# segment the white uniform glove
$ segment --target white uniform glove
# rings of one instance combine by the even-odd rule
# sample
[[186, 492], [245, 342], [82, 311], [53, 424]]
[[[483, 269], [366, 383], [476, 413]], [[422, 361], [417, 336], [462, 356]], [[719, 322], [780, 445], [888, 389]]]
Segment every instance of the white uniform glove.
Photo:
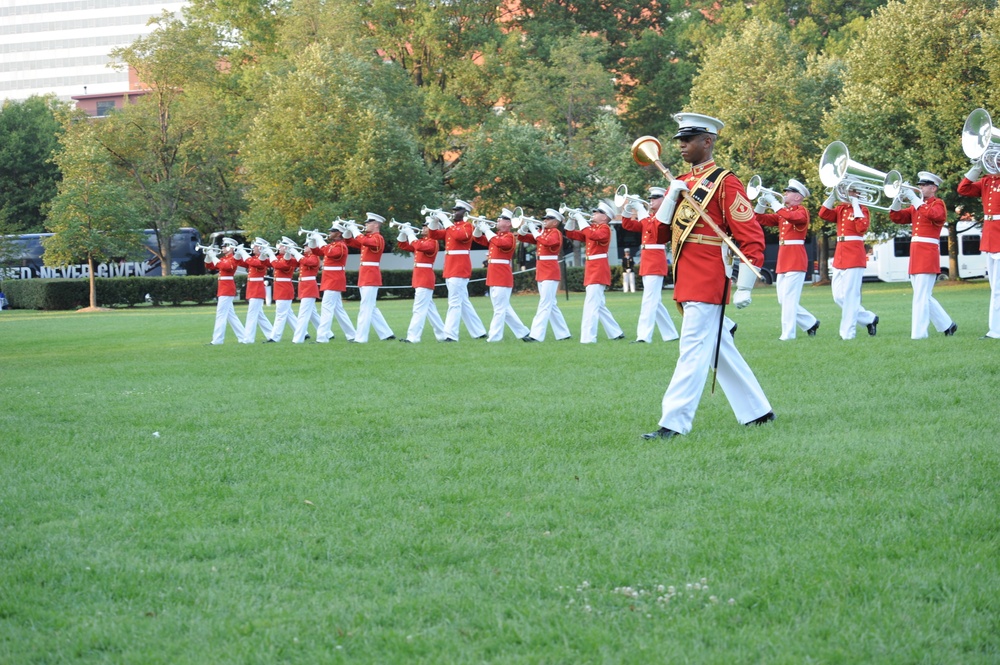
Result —
[[976, 182], [981, 178], [983, 167], [982, 159], [978, 159], [973, 161], [972, 165], [969, 171], [965, 174], [965, 178], [972, 182]]
[[407, 241], [412, 244], [417, 241], [418, 237], [414, 230], [410, 228], [406, 228], [402, 230], [406, 233]]
[[863, 218], [863, 212], [862, 212], [859, 200], [857, 197], [850, 197], [850, 202], [852, 206], [854, 218]]
[[435, 213], [435, 214], [444, 229], [450, 228], [454, 223], [452, 219], [444, 212]]
[[533, 226], [529, 228], [530, 232], [536, 240], [542, 235], [542, 229], [538, 229], [537, 227]]
[[569, 231], [573, 231], [577, 230], [577, 221], [571, 214], [565, 222], [564, 225], [565, 230]]
[[751, 292], [757, 281], [757, 277], [748, 265], [742, 265], [737, 278], [737, 289], [733, 297], [733, 303], [737, 309], [742, 309], [751, 304]]
[[246, 249], [241, 246], [234, 249], [234, 257], [240, 260], [244, 261], [248, 260], [251, 256], [247, 253]]
[[687, 185], [683, 180], [672, 180], [669, 185], [664, 199], [656, 213], [655, 219], [664, 224], [669, 224], [672, 220], [677, 203], [681, 196], [681, 192], [690, 190]]
[[206, 262], [214, 265], [219, 262], [218, 252], [211, 250], [205, 251]]
[[903, 194], [907, 198], [914, 209], [918, 209], [924, 203], [922, 195], [918, 191], [904, 187]]
[[484, 225], [480, 222], [476, 222], [474, 225], [473, 234], [474, 237], [483, 237], [484, 234], [483, 229]]
[[757, 214], [762, 214], [766, 213], [767, 207], [763, 197], [759, 197], [757, 201], [754, 208], [754, 212]]
[[400, 229], [397, 239], [397, 244], [409, 242], [405, 229]]
[[266, 259], [270, 261], [276, 261], [277, 257], [274, 252], [272, 248], [268, 247], [264, 247], [261, 251], [261, 255]]
[[832, 210], [836, 207], [837, 201], [836, 195], [834, 191], [831, 191], [828, 196], [826, 200], [824, 201], [823, 206], [831, 210]]
[[327, 244], [322, 234], [316, 233], [311, 233], [309, 236], [310, 240], [314, 243], [310, 246], [314, 248], [321, 248]]
[[524, 223], [522, 223], [517, 230], [517, 234], [520, 235], [527, 235], [529, 232], [528, 224]]
[[889, 207], [889, 211], [900, 211], [902, 206], [901, 205], [901, 200], [902, 196], [901, 194], [894, 198]]
[[355, 233], [351, 225], [341, 225], [343, 238], [351, 238], [355, 236]]
[[497, 234], [491, 229], [488, 226], [484, 225], [483, 232], [488, 241], [491, 241]]
[[442, 227], [441, 223], [438, 217], [434, 215], [430, 215], [425, 217], [425, 222], [428, 227], [432, 230], [440, 230]]

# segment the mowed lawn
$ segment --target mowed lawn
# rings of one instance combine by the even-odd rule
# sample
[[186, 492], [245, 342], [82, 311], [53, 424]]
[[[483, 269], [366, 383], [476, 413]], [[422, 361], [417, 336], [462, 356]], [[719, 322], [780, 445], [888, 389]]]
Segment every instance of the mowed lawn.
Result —
[[[270, 344], [209, 346], [214, 307], [146, 308], [99, 313], [0, 312], [0, 662], [225, 663], [995, 663], [1000, 661], [1000, 341], [978, 340], [986, 330], [988, 287], [977, 283], [940, 283], [935, 294], [959, 325], [958, 335], [911, 341], [909, 284], [865, 284], [863, 303], [881, 317], [878, 335], [842, 342], [829, 287], [806, 286], [802, 303], [823, 321], [818, 337], [779, 342], [779, 311], [773, 287], [757, 288], [751, 308], [730, 313], [740, 326], [736, 339], [778, 414], [777, 422], [753, 429], [737, 424], [722, 392], [705, 392], [691, 435], [665, 442], [645, 442], [638, 435], [656, 428], [661, 399], [677, 357], [677, 342], [630, 345], [625, 341], [578, 344], [583, 293], [559, 298], [575, 341], [526, 345], [510, 336], [497, 345], [462, 337], [460, 344], [437, 344], [428, 328], [420, 345], [380, 342], [348, 345], [340, 332], [329, 345]], [[634, 337], [640, 294], [614, 293], [608, 303], [630, 339]], [[398, 337], [405, 334], [411, 302], [386, 300], [379, 304]], [[519, 294], [513, 305], [528, 323], [538, 298]], [[490, 303], [479, 297], [473, 301], [487, 324]]]

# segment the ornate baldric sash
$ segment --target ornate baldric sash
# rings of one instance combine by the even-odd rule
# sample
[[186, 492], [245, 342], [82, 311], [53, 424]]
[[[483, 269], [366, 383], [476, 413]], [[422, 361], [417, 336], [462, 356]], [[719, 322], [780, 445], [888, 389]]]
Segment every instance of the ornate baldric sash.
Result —
[[[691, 206], [686, 197], [682, 197], [676, 207], [672, 221], [672, 238], [671, 247], [673, 259], [672, 271], [675, 282], [678, 262], [685, 241], [700, 218], [699, 213]], [[716, 186], [730, 171], [720, 167], [716, 167], [701, 178], [690, 190], [691, 197], [704, 209], [721, 187]]]

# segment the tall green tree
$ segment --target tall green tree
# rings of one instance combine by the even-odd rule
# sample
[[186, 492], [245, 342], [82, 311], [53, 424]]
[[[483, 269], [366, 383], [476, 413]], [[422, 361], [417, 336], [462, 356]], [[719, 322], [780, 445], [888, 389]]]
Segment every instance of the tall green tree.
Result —
[[54, 98], [33, 96], [23, 101], [6, 100], [0, 108], [0, 226], [10, 233], [42, 232], [47, 203], [55, 196], [60, 175], [58, 168], [52, 159], [59, 147], [58, 138], [61, 128], [55, 114], [66, 106]]
[[89, 285], [90, 307], [97, 308], [95, 264], [128, 256], [141, 250], [140, 218], [129, 187], [111, 173], [111, 167], [94, 136], [98, 126], [78, 114], [67, 114], [63, 116], [67, 131], [60, 136], [65, 149], [57, 154], [56, 161], [63, 176], [48, 214], [46, 226], [54, 235], [43, 240], [45, 265], [62, 266], [83, 262], [89, 266]]

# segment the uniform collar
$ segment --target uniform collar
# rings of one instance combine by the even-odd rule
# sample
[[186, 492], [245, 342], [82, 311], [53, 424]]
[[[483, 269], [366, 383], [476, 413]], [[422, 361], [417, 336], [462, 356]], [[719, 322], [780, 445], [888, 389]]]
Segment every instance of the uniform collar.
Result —
[[692, 175], [699, 176], [703, 175], [716, 167], [714, 159], [694, 166], [693, 165], [690, 172]]

